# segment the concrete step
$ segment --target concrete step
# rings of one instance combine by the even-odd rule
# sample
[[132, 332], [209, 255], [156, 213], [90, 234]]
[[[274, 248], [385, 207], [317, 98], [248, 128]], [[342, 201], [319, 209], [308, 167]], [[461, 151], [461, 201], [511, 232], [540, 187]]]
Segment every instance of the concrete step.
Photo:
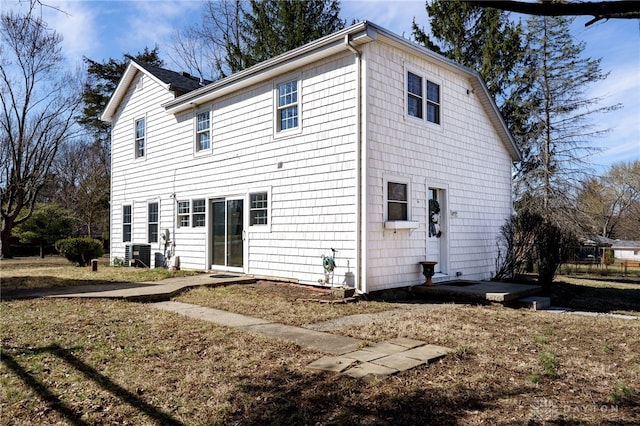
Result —
[[518, 302], [520, 306], [534, 310], [541, 310], [548, 309], [551, 305], [551, 301], [549, 297], [537, 296], [531, 296], [527, 297], [518, 299]]

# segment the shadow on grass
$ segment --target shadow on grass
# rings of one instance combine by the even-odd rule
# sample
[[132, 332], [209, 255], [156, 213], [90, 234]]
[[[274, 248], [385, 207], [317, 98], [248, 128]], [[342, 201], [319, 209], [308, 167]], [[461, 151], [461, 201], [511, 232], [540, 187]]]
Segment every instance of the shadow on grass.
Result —
[[587, 286], [559, 281], [553, 283], [547, 291], [547, 296], [551, 297], [553, 305], [588, 311], [599, 312], [628, 311], [640, 312], [640, 285], [629, 285], [629, 288], [600, 287]]
[[69, 294], [105, 291], [110, 290], [136, 288], [152, 286], [158, 284], [149, 284], [129, 282], [124, 282], [93, 280], [85, 280], [62, 278], [51, 276], [38, 276], [36, 277], [7, 277], [2, 279], [2, 300], [9, 299], [20, 299]]
[[[121, 400], [142, 412], [162, 425], [184, 425], [169, 414], [163, 412], [156, 407], [142, 400], [136, 395], [117, 384], [91, 366], [85, 363], [74, 355], [69, 350], [54, 344], [41, 348], [34, 349], [28, 348], [12, 348], [17, 352], [24, 354], [34, 354], [46, 352], [52, 354], [82, 373], [87, 379], [91, 380]], [[49, 404], [52, 409], [58, 412], [74, 425], [85, 425], [89, 424], [81, 418], [82, 413], [78, 413], [66, 405], [41, 382], [22, 367], [7, 350], [2, 350], [1, 361], [12, 371], [45, 402]]]
[[367, 382], [363, 379], [356, 379], [345, 376], [335, 376], [330, 373], [304, 374], [296, 373], [284, 368], [260, 377], [248, 376], [241, 379], [243, 383], [237, 386], [229, 401], [230, 409], [220, 420], [222, 424], [296, 424], [375, 425], [411, 425], [422, 424], [445, 425], [460, 424], [469, 413], [487, 410], [499, 399], [520, 396], [528, 390], [517, 387], [496, 394], [480, 394], [471, 389], [461, 388], [454, 391], [435, 388], [426, 388], [417, 382], [412, 383], [410, 378], [385, 378], [379, 381]]

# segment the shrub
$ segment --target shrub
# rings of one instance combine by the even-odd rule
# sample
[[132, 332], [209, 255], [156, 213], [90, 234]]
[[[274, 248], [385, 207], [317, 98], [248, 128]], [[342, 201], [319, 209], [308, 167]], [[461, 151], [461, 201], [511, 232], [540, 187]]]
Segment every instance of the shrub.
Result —
[[498, 239], [498, 256], [496, 262], [496, 274], [494, 279], [513, 279], [520, 275], [533, 270], [533, 265], [537, 267], [539, 284], [550, 285], [558, 268], [562, 261], [575, 251], [575, 238], [568, 233], [564, 232], [556, 225], [536, 212], [523, 211], [508, 219], [501, 229]]
[[69, 238], [65, 239], [59, 240], [55, 243], [56, 250], [68, 260], [81, 266], [85, 266], [89, 264], [91, 259], [99, 257], [104, 254], [102, 243], [98, 240], [90, 238]]

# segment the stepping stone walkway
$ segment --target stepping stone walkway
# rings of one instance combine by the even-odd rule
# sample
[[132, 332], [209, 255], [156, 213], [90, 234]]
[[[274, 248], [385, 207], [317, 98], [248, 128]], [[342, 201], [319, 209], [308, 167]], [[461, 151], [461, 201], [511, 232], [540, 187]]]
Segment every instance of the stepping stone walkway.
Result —
[[156, 308], [211, 322], [293, 342], [302, 347], [329, 354], [308, 365], [309, 369], [342, 373], [356, 378], [367, 377], [375, 377], [379, 378], [427, 364], [446, 355], [450, 350], [442, 346], [430, 345], [418, 340], [399, 338], [366, 345], [362, 340], [304, 328], [285, 325], [262, 319], [180, 302], [169, 301], [150, 304]]
[[445, 356], [451, 350], [441, 346], [427, 344], [421, 341], [405, 338], [398, 338], [368, 345], [358, 350], [345, 353], [339, 356], [326, 356], [308, 365], [310, 369], [329, 371], [345, 374], [355, 378], [372, 377], [380, 378], [417, 367], [421, 365], [426, 365]]

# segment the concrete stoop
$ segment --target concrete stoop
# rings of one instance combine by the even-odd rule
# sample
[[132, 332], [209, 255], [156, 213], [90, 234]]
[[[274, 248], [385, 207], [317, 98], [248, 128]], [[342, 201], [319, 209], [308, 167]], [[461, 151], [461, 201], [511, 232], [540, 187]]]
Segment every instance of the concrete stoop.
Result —
[[357, 350], [348, 352], [337, 356], [325, 356], [306, 366], [310, 369], [332, 372], [343, 374], [356, 378], [381, 378], [414, 368], [419, 366], [428, 364], [443, 357], [452, 350], [445, 347], [427, 344], [421, 341], [405, 338], [399, 338], [368, 345]]

